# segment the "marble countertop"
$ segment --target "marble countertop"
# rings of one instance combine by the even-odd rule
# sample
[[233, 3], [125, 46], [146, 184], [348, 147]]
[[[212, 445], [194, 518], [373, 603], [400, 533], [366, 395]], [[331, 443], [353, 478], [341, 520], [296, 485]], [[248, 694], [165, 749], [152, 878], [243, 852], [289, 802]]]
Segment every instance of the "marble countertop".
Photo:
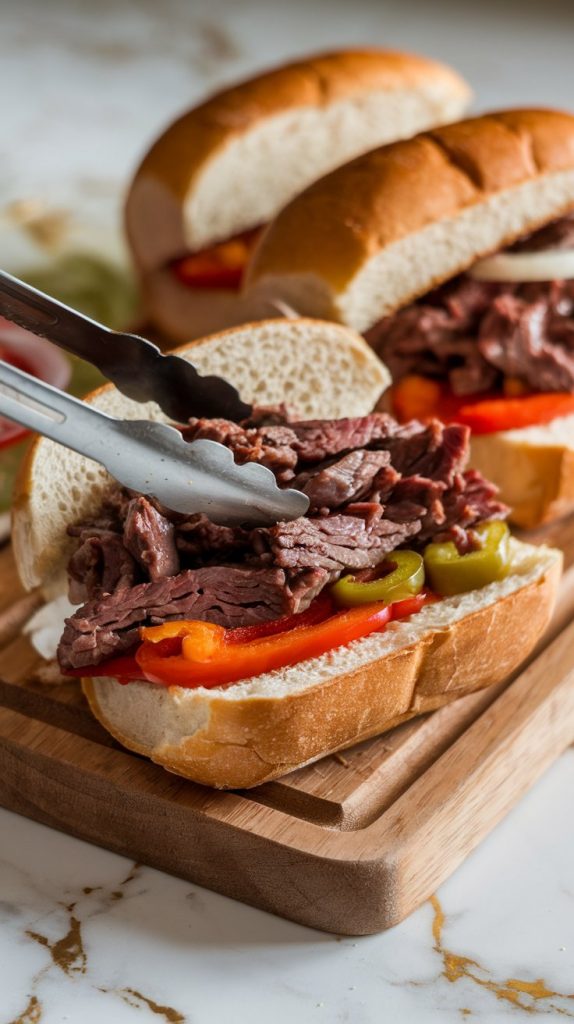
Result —
[[[570, 812], [574, 782], [574, 752], [569, 750], [433, 898], [407, 921], [384, 935], [354, 939], [325, 935], [288, 923], [0, 810], [0, 1024], [85, 1024], [151, 1022], [206, 1024], [223, 1020], [369, 1024], [382, 1021], [445, 1022], [574, 1018], [574, 816]], [[544, 4], [483, 2], [471, 7], [445, 0], [439, 3], [364, 0], [277, 4], [224, 0], [79, 3], [75, 0], [10, 0], [1, 6], [0, 81], [4, 97], [0, 138], [0, 262], [9, 267], [47, 259], [53, 252], [88, 248], [122, 259], [119, 217], [123, 184], [147, 144], [167, 120], [216, 85], [275, 60], [317, 48], [369, 42], [424, 51], [452, 62], [469, 77], [477, 93], [476, 109], [513, 104], [569, 104], [572, 92], [574, 11], [570, 0], [549, 0]]]
[[101, 1024], [102, 1019], [118, 1024], [208, 1024], [226, 1020], [265, 1024], [379, 1024], [383, 1021], [457, 1024], [467, 1018], [487, 1022], [574, 1019], [574, 817], [569, 811], [574, 784], [574, 751], [567, 752], [428, 903], [395, 929], [376, 936], [357, 938], [331, 936], [289, 923], [5, 812], [0, 813], [0, 1024]]

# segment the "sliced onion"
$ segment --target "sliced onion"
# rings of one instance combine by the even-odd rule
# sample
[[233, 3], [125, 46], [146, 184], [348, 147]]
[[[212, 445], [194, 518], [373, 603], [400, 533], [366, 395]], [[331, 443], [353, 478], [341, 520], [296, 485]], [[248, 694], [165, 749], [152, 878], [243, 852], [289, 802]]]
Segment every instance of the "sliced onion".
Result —
[[502, 252], [478, 261], [468, 272], [470, 276], [478, 280], [498, 282], [529, 282], [559, 280], [574, 278], [574, 250], [549, 250], [537, 252], [522, 252], [516, 253]]

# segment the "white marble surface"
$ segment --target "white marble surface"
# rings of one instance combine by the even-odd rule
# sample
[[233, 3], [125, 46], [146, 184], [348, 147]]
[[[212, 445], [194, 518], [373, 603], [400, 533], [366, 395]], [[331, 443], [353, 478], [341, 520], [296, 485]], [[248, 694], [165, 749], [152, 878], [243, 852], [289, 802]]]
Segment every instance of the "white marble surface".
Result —
[[[390, 933], [362, 939], [339, 939], [293, 925], [123, 859], [0, 810], [0, 1024], [41, 1024], [158, 1021], [212, 1024], [226, 1019], [260, 1024], [292, 1022], [458, 1022], [574, 1018], [574, 753], [570, 750], [444, 886], [435, 899]], [[572, 103], [574, 12], [573, 2], [464, 4], [451, 2], [302, 2], [142, 0], [138, 3], [0, 0], [0, 86], [4, 100], [0, 117], [0, 262], [14, 266], [42, 255], [43, 247], [15, 221], [13, 202], [34, 201], [43, 214], [66, 210], [62, 247], [87, 246], [115, 253], [119, 248], [118, 213], [125, 178], [159, 126], [206, 90], [264, 63], [313, 48], [368, 42], [421, 50], [454, 62], [477, 89], [477, 109], [516, 103]]]
[[574, 751], [563, 757], [428, 904], [395, 929], [374, 937], [338, 938], [294, 925], [90, 846], [3, 811], [0, 815], [0, 1024], [83, 1024], [157, 1022], [200, 1024], [227, 1021], [273, 1024], [375, 1024], [401, 1022], [526, 1021], [535, 1016], [559, 1020], [574, 1018], [574, 818], [570, 812], [574, 778]]

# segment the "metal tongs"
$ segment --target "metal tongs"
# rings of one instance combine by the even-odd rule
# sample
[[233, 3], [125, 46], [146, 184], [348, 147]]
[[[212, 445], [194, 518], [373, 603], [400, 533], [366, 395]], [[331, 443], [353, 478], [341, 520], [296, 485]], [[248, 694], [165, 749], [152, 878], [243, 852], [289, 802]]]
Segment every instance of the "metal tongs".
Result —
[[249, 417], [252, 410], [250, 405], [242, 401], [237, 391], [228, 381], [216, 376], [201, 376], [191, 362], [172, 354], [164, 355], [155, 344], [136, 335], [113, 331], [5, 272], [0, 271], [0, 315], [36, 335], [42, 337], [93, 365], [125, 395], [137, 402], [155, 401], [171, 420], [184, 424], [190, 416], [220, 417], [238, 421]]
[[[272, 472], [257, 463], [235, 464], [231, 451], [217, 442], [200, 438], [188, 444], [176, 428], [151, 420], [118, 420], [0, 360], [0, 413], [100, 463], [120, 483], [134, 491], [154, 497], [166, 507], [185, 514], [204, 513], [215, 523], [260, 525], [296, 518], [307, 511], [309, 499], [296, 489], [280, 489]], [[125, 394], [137, 401], [155, 400], [170, 417], [183, 422], [191, 415], [217, 415], [238, 420], [249, 415], [251, 407], [242, 402], [235, 388], [219, 377], [201, 377], [190, 363], [176, 356], [164, 356], [154, 344], [134, 336], [113, 332], [0, 271], [0, 315], [78, 355], [96, 365]]]

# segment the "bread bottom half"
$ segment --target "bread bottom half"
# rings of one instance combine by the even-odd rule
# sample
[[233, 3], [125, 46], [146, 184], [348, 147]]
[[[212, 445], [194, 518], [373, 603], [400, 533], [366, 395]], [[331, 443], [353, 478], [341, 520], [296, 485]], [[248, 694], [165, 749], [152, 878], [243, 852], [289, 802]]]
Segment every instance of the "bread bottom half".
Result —
[[109, 678], [84, 679], [83, 688], [94, 715], [119, 742], [175, 773], [208, 786], [225, 789], [253, 787], [355, 743], [385, 731], [407, 719], [505, 679], [527, 657], [548, 624], [554, 605], [561, 572], [561, 554], [553, 549], [535, 547], [512, 540], [512, 571], [504, 581], [427, 606], [410, 619], [391, 624], [388, 629], [299, 664], [218, 689], [166, 688], [143, 681], [123, 685]]
[[559, 518], [574, 511], [574, 415], [554, 419], [549, 424], [472, 437], [470, 464], [500, 488], [501, 497], [511, 508], [510, 521], [526, 530]]

